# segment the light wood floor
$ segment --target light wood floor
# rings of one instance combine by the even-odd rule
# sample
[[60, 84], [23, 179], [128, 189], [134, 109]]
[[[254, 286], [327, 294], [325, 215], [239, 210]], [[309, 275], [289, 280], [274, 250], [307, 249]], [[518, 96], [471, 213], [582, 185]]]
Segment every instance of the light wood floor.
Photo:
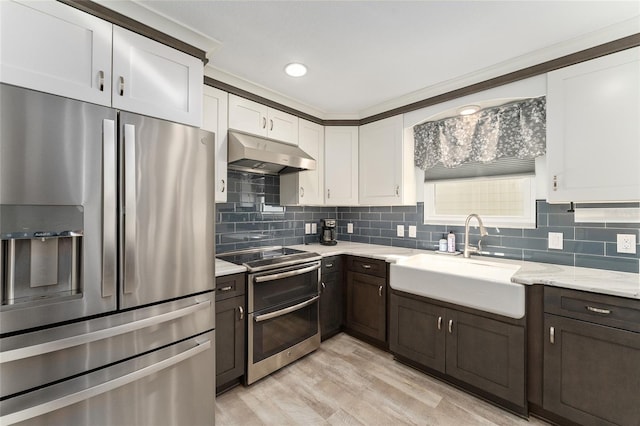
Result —
[[239, 386], [217, 398], [216, 405], [216, 425], [390, 425], [547, 425], [534, 417], [529, 422], [393, 360], [392, 355], [342, 333], [324, 342], [319, 350], [248, 387]]

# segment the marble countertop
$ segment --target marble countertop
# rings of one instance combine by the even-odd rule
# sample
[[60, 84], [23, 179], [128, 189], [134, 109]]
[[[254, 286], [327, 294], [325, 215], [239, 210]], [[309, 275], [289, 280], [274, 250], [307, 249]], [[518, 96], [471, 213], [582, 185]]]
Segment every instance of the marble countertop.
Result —
[[[512, 277], [512, 282], [526, 285], [539, 284], [612, 295], [629, 298], [640, 299], [640, 274], [560, 265], [503, 259], [495, 257], [485, 257], [493, 262], [501, 262], [520, 265], [520, 269]], [[291, 248], [318, 253], [324, 257], [346, 254], [383, 260], [391, 263], [418, 254], [426, 254], [436, 256], [443, 256], [433, 251], [340, 241], [334, 246], [325, 246], [318, 243], [290, 246]], [[222, 276], [246, 271], [245, 267], [216, 259], [216, 276]], [[456, 256], [461, 262], [466, 261], [460, 256]]]

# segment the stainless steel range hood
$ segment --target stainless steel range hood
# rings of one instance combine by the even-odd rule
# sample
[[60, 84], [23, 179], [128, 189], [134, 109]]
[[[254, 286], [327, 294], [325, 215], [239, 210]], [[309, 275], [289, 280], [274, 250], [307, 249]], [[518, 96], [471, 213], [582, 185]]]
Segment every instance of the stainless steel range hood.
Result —
[[310, 156], [297, 146], [291, 145], [273, 140], [233, 130], [230, 130], [228, 134], [228, 168], [233, 169], [263, 174], [282, 174], [308, 170], [316, 170], [316, 161]]

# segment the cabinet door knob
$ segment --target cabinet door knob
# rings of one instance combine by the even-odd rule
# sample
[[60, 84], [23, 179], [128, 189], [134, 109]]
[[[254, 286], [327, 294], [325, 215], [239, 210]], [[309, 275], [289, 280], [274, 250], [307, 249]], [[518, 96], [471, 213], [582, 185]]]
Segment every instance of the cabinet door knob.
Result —
[[453, 321], [454, 320], [450, 319], [448, 325], [448, 331], [451, 335], [452, 333]]
[[325, 289], [326, 291], [326, 286], [324, 282], [321, 282], [321, 288], [322, 286], [321, 293], [324, 293]]
[[262, 128], [265, 129], [266, 129], [266, 117], [262, 117]]
[[242, 306], [238, 306], [239, 316], [239, 320], [243, 320], [244, 318], [244, 310]]
[[327, 189], [327, 197], [329, 200], [330, 196], [330, 189]]
[[104, 71], [100, 70], [98, 73], [98, 77], [99, 89], [100, 91], [104, 91]]
[[555, 329], [554, 327], [550, 327], [550, 342], [551, 344], [555, 344]]
[[439, 316], [437, 322], [437, 326], [438, 330], [441, 330], [442, 326], [442, 318], [443, 317]]
[[268, 120], [270, 121], [270, 129], [268, 130], [272, 131], [274, 127], [274, 123], [272, 119]]
[[557, 175], [554, 175], [553, 178], [553, 191], [557, 191], [558, 189], [558, 180]]
[[379, 286], [379, 287], [378, 291], [379, 297], [382, 297], [383, 287], [384, 286]]
[[119, 93], [120, 96], [124, 96], [125, 83], [124, 78], [125, 77], [121, 76], [119, 78], [119, 84], [120, 88]]
[[395, 190], [395, 194], [398, 198], [399, 194], [399, 185], [396, 185]]
[[300, 197], [303, 198], [304, 196], [304, 188], [302, 187], [300, 187]]

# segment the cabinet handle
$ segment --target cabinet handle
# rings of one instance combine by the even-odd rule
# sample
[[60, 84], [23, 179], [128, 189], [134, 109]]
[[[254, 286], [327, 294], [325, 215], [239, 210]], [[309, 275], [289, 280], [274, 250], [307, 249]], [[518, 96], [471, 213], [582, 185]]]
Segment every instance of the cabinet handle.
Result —
[[225, 286], [227, 287], [223, 287], [219, 289], [219, 291], [224, 292], [229, 291], [234, 287], [230, 286]]
[[266, 117], [262, 117], [262, 128], [265, 129], [266, 129]]
[[324, 282], [321, 282], [321, 288], [322, 286], [321, 293], [324, 293], [325, 289], [326, 291], [326, 286]]
[[452, 331], [453, 321], [454, 320], [450, 319], [448, 325], [448, 331], [451, 335], [452, 333]]
[[550, 342], [551, 344], [555, 344], [555, 329], [554, 327], [550, 327]]
[[367, 264], [363, 264], [361, 265], [363, 269], [367, 269], [367, 270], [371, 269], [371, 265]]
[[304, 196], [304, 188], [302, 187], [300, 187], [300, 197], [303, 198]]
[[443, 317], [439, 316], [437, 322], [437, 326], [438, 330], [441, 330], [442, 326], [442, 318]]
[[380, 298], [381, 297], [382, 297], [383, 286], [379, 286], [378, 293]]
[[330, 189], [327, 189], [327, 197], [329, 200], [330, 196]]
[[557, 175], [554, 175], [553, 178], [553, 191], [557, 191], [558, 187], [558, 182]]
[[396, 185], [395, 190], [395, 194], [398, 198], [399, 194], [399, 185]]
[[221, 192], [224, 193], [226, 189], [226, 184], [224, 179], [221, 179], [221, 183], [222, 187], [221, 188]]
[[98, 73], [99, 83], [99, 89], [100, 91], [104, 91], [104, 71], [100, 70]]
[[586, 308], [588, 311], [600, 314], [607, 315], [611, 314], [611, 310], [600, 308], [590, 306], [586, 306]]
[[268, 130], [272, 131], [274, 126], [274, 123], [272, 119], [268, 120], [270, 121], [270, 129]]
[[327, 268], [332, 268], [334, 266], [333, 263], [328, 263], [324, 266]]
[[242, 306], [238, 306], [239, 316], [239, 320], [243, 320], [244, 318], [244, 310]]
[[120, 96], [124, 96], [124, 90], [125, 84], [124, 77], [122, 76], [119, 77], [120, 87], [119, 94]]

